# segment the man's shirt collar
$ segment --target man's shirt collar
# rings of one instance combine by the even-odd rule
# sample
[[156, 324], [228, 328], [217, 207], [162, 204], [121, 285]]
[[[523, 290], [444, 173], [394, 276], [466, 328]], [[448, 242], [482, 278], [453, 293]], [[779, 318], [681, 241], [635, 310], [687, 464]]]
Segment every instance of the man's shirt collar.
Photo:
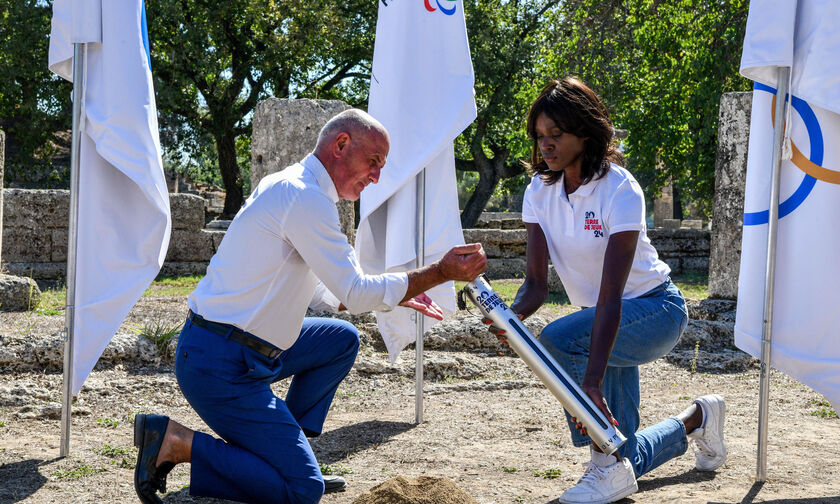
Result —
[[318, 184], [331, 199], [333, 202], [337, 202], [339, 198], [337, 190], [331, 177], [322, 163], [315, 155], [314, 153], [310, 153], [302, 160], [301, 164], [315, 175]]

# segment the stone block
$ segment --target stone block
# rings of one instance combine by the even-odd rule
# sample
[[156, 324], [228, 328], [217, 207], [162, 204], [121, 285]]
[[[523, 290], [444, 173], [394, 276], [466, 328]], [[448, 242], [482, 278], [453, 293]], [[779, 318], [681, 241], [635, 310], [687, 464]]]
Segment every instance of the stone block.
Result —
[[168, 262], [208, 262], [216, 250], [214, 244], [213, 237], [213, 233], [203, 230], [191, 231], [193, 230], [176, 230], [172, 231], [170, 242], [165, 261]]
[[165, 276], [173, 276], [171, 277], [194, 275], [204, 276], [209, 262], [198, 261], [200, 262], [165, 262], [160, 271], [160, 275]]
[[703, 230], [703, 221], [698, 219], [686, 219], [681, 221], [681, 228], [685, 229], [698, 230]]
[[665, 219], [674, 219], [673, 188], [671, 184], [667, 184], [661, 188], [660, 195], [653, 200], [654, 226], [655, 228], [663, 227], [663, 223]]
[[204, 232], [210, 236], [212, 240], [214, 253], [217, 251], [225, 235], [225, 230], [204, 230]]
[[[251, 187], [255, 188], [264, 176], [281, 170], [301, 160], [314, 149], [320, 130], [327, 121], [335, 115], [351, 107], [342, 101], [334, 100], [290, 99], [270, 98], [259, 103], [255, 109], [252, 125], [251, 162]], [[355, 211], [352, 202], [340, 200], [337, 206], [343, 231], [352, 245], [355, 233], [354, 227]]]
[[4, 274], [0, 274], [0, 311], [25, 311], [30, 310], [36, 307], [40, 301], [41, 292], [34, 280], [28, 277], [16, 276]]
[[170, 193], [169, 196], [172, 225], [172, 229], [198, 230], [203, 228], [205, 224], [205, 199], [197, 195], [189, 194], [176, 194]]
[[660, 259], [668, 265], [671, 270], [671, 274], [677, 274], [682, 272], [682, 259], [678, 257], [660, 257]]
[[524, 225], [521, 212], [483, 212], [476, 223], [474, 227], [485, 229], [524, 229]]
[[710, 248], [710, 232], [701, 230], [673, 229], [652, 229], [647, 232], [650, 241], [661, 257], [693, 256], [704, 255], [708, 255]]
[[708, 272], [709, 268], [709, 258], [706, 256], [700, 256], [698, 257], [683, 257], [681, 261], [681, 266], [684, 271]]
[[679, 229], [681, 225], [681, 220], [677, 219], [663, 219], [662, 222], [662, 227], [665, 229]]
[[57, 263], [53, 262], [13, 262], [11, 263], [5, 263], [4, 266], [8, 272], [13, 275], [30, 277], [37, 280], [66, 280], [66, 262]]
[[256, 187], [264, 176], [281, 170], [288, 166], [297, 162], [314, 149], [320, 130], [327, 121], [335, 115], [349, 108], [349, 104], [336, 100], [289, 99], [270, 98], [259, 103], [254, 111], [251, 149], [252, 159], [251, 179], [252, 187]]
[[4, 227], [3, 232], [3, 241], [4, 245], [3, 258], [4, 262], [51, 262], [52, 238], [52, 230], [41, 228]]
[[477, 242], [481, 243], [486, 253], [488, 258], [512, 258], [524, 256], [526, 251], [527, 231], [523, 229], [512, 229], [508, 230], [498, 229], [477, 229], [473, 228], [464, 230], [464, 238], [467, 243], [472, 243]]
[[32, 229], [55, 228], [67, 228], [69, 224], [68, 216], [70, 195], [68, 190], [41, 190], [19, 189], [3, 189], [3, 227], [15, 227]]
[[51, 234], [51, 245], [50, 262], [66, 262], [67, 258], [67, 252], [69, 235], [69, 231], [66, 227], [62, 229], [54, 229], [50, 230]]
[[490, 279], [520, 278], [524, 278], [526, 265], [525, 258], [494, 258], [488, 259], [485, 275]]
[[736, 299], [741, 251], [741, 232], [743, 217], [743, 208], [752, 99], [752, 92], [726, 93], [722, 96], [719, 115], [718, 140], [718, 148], [716, 156], [714, 205], [713, 210], [714, 226], [712, 230], [709, 276], [709, 293], [712, 298]]

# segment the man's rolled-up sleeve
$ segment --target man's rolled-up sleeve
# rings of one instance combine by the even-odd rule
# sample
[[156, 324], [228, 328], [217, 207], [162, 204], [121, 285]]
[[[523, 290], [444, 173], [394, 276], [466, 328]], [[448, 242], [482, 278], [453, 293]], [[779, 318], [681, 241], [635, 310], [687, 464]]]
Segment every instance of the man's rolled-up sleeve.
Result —
[[336, 205], [321, 193], [302, 191], [288, 210], [283, 228], [285, 236], [329, 292], [352, 313], [360, 313], [373, 310], [386, 311], [394, 308], [405, 296], [408, 286], [407, 273], [387, 273], [376, 275], [365, 274], [358, 263], [355, 254], [346, 237], [341, 231]]

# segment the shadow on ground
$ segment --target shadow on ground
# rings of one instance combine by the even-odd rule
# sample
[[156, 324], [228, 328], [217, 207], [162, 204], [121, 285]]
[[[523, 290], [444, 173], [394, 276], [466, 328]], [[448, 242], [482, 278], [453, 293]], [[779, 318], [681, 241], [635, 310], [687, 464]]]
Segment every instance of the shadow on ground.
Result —
[[1, 465], [0, 467], [0, 504], [12, 504], [22, 501], [36, 492], [47, 482], [47, 478], [40, 473], [39, 466], [50, 464], [58, 459], [47, 460], [30, 459]]
[[415, 427], [413, 423], [372, 420], [338, 428], [324, 433], [320, 436], [310, 440], [314, 452], [319, 463], [323, 465], [333, 464], [346, 458], [351, 455], [388, 441], [392, 437]]
[[[836, 496], [814, 497], [810, 497], [798, 499], [784, 499], [760, 500], [764, 504], [840, 504], [840, 496]], [[740, 502], [734, 504], [752, 504], [758, 496], [761, 489], [765, 484], [761, 482], [755, 482], [746, 495]], [[723, 502], [709, 502], [709, 504], [732, 504]]]

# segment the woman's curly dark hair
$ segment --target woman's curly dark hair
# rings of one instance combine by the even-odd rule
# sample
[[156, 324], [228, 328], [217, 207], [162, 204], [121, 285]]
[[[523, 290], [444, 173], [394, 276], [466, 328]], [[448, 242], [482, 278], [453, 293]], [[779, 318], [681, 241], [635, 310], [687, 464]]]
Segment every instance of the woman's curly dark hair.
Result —
[[544, 112], [553, 121], [560, 130], [585, 139], [582, 156], [581, 175], [584, 183], [600, 178], [609, 170], [610, 162], [624, 166], [624, 158], [613, 142], [614, 130], [607, 109], [596, 93], [576, 77], [567, 77], [560, 81], [555, 80], [546, 85], [532, 105], [527, 118], [527, 132], [532, 141], [531, 163], [527, 165], [533, 174], [539, 174], [547, 186], [559, 181], [562, 173], [550, 170], [542, 157], [537, 140], [536, 129], [537, 118]]

